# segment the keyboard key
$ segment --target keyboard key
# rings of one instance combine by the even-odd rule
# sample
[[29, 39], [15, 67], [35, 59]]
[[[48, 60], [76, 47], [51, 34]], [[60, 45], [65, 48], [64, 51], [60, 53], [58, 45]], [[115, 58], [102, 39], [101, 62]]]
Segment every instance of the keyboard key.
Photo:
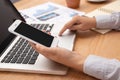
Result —
[[32, 59], [36, 60], [38, 56], [36, 54], [35, 56], [32, 56], [31, 60]]
[[5, 63], [8, 63], [12, 60], [8, 58], [7, 58], [5, 61]]
[[23, 64], [27, 64], [31, 57], [32, 56], [28, 56], [24, 59]]
[[8, 58], [8, 59], [12, 59], [13, 57], [11, 54]]
[[32, 59], [31, 59], [28, 64], [35, 64], [36, 60]]
[[41, 30], [43, 29], [45, 24], [41, 24], [38, 29]]
[[42, 29], [45, 30], [46, 32], [46, 30], [49, 25], [50, 24], [46, 24], [44, 28]]
[[24, 53], [19, 57], [24, 57], [28, 54]]
[[25, 59], [23, 58], [19, 58], [16, 63], [23, 63], [21, 62]]
[[11, 61], [10, 63], [15, 63], [16, 62], [18, 58], [16, 57], [14, 57]]
[[39, 53], [35, 51], [36, 52], [32, 55], [34, 56], [38, 56], [39, 54]]

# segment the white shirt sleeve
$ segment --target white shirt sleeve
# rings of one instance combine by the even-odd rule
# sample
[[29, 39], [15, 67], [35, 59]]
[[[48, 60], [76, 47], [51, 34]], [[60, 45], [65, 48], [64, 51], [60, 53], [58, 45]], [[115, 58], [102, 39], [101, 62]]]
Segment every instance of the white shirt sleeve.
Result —
[[96, 26], [97, 28], [106, 29], [113, 29], [120, 30], [120, 12], [115, 12], [117, 13], [113, 13], [110, 15], [103, 15], [95, 16], [97, 24]]
[[84, 64], [84, 73], [85, 73], [96, 78], [103, 80], [120, 80], [120, 62], [118, 60], [114, 59], [109, 59], [97, 56], [93, 55], [89, 55], [86, 60]]

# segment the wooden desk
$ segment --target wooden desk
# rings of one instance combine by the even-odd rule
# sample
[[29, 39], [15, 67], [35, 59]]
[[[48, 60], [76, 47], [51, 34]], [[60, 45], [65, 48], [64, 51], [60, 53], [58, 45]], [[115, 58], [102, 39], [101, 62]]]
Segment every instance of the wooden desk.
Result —
[[[80, 53], [81, 53], [86, 56], [90, 54], [93, 54], [106, 57], [109, 58], [116, 58], [120, 60], [120, 32], [112, 31], [104, 35], [102, 35], [98, 33], [91, 31], [82, 32], [78, 31], [75, 43], [74, 50]], [[68, 74], [64, 76], [48, 75], [44, 74], [40, 74], [24, 73], [7, 72], [0, 72], [0, 80], [16, 80], [20, 79], [21, 80], [98, 80], [96, 79], [91, 77], [83, 73], [75, 71], [76, 70], [70, 69], [69, 68]], [[41, 4], [45, 2], [50, 1], [66, 6], [65, 1], [66, 0], [22, 0], [19, 2], [15, 3], [15, 7], [16, 5], [17, 9], [20, 9], [29, 8], [29, 7]], [[86, 0], [82, 0], [80, 8], [76, 10], [86, 11], [84, 12], [89, 12], [95, 9], [111, 2], [115, 0], [108, 0], [108, 2], [102, 3], [98, 3], [96, 4], [87, 2]]]

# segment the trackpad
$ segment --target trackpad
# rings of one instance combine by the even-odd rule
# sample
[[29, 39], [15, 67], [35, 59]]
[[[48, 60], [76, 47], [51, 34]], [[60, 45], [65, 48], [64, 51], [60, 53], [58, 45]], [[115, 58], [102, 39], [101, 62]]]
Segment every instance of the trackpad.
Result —
[[75, 34], [70, 32], [69, 33], [65, 33], [65, 34], [59, 37], [58, 36], [59, 40], [58, 46], [61, 47], [71, 50], [73, 49], [74, 42], [75, 38]]

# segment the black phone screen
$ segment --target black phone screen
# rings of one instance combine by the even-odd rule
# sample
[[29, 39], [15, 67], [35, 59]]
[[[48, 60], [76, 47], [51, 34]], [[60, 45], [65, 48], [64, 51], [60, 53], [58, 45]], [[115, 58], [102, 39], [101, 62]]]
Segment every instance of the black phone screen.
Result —
[[19, 26], [15, 29], [15, 32], [20, 33], [18, 34], [24, 35], [24, 36], [33, 40], [39, 43], [48, 47], [50, 47], [54, 38], [54, 37], [37, 29], [25, 23], [21, 22]]

